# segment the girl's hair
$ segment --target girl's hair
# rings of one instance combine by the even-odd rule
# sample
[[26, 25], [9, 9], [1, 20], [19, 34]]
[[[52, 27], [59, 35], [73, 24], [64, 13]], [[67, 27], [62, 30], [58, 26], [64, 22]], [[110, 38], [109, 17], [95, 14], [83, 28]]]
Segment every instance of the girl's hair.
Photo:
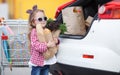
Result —
[[35, 16], [37, 12], [43, 12], [44, 14], [44, 10], [38, 9], [37, 9], [33, 11], [29, 16], [28, 22], [31, 27], [34, 27], [34, 22], [33, 24], [34, 19], [34, 15]]
[[37, 10], [37, 5], [35, 5], [34, 7], [33, 5], [33, 10], [28, 9], [26, 12], [29, 14], [28, 25], [29, 30], [28, 33], [29, 45], [29, 50], [30, 48], [30, 41], [31, 43], [30, 38], [31, 31], [34, 27], [35, 28], [34, 22], [34, 18], [36, 14], [36, 13], [41, 12], [45, 13], [44, 12], [44, 10], [38, 9]]
[[28, 36], [30, 40], [30, 34], [32, 29], [35, 28], [34, 22], [34, 18], [37, 12], [43, 12], [44, 14], [44, 10], [38, 9], [34, 10], [33, 9], [32, 13], [30, 13], [28, 21], [29, 25], [28, 23], [29, 31]]

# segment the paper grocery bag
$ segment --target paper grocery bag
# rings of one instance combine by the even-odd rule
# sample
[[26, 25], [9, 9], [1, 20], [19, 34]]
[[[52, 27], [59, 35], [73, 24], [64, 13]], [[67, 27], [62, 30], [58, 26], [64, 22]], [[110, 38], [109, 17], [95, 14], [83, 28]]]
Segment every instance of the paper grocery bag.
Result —
[[[50, 30], [46, 28], [45, 30], [44, 28], [44, 35], [47, 43], [50, 39], [52, 42], [53, 38], [58, 38], [60, 33], [60, 30], [58, 30], [51, 32], [47, 30]], [[59, 47], [57, 44], [55, 47], [52, 47], [48, 48], [48, 50], [44, 53], [43, 54], [45, 59], [47, 60], [51, 58], [56, 54]]]
[[64, 33], [66, 34], [79, 35], [85, 35], [86, 32], [85, 23], [83, 12], [82, 7], [78, 6], [73, 6], [75, 7], [68, 7], [62, 10], [62, 14], [63, 22], [66, 23], [67, 30], [68, 31]]
[[[54, 35], [57, 39], [58, 37], [58, 36], [60, 33], [59, 29], [58, 31], [57, 29], [54, 33], [50, 31], [50, 30], [46, 28], [45, 27], [44, 31], [41, 24], [37, 24], [39, 25], [36, 25], [36, 27], [38, 39], [40, 42], [46, 42], [47, 43], [49, 41], [53, 41]], [[58, 48], [57, 44], [56, 46], [48, 48], [46, 52], [43, 53], [44, 58], [47, 60], [51, 58], [57, 53]]]
[[37, 36], [39, 41], [42, 42], [46, 42], [45, 37], [42, 26], [41, 24], [37, 24], [36, 26]]

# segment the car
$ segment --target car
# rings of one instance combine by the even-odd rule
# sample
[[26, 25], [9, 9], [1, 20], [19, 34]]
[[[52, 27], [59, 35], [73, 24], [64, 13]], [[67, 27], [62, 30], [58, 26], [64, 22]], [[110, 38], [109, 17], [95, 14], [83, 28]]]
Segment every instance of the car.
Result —
[[[97, 0], [102, 3], [95, 2], [97, 1], [93, 2], [92, 3], [99, 3], [97, 5], [101, 4], [100, 5], [99, 9], [97, 7], [95, 10], [94, 4], [91, 4], [91, 3], [92, 0], [88, 2], [86, 0], [86, 5], [83, 5], [84, 9], [85, 19], [89, 15], [94, 17], [91, 23], [89, 28], [87, 30], [86, 34], [83, 36], [74, 35], [70, 35], [66, 34], [60, 35], [60, 43], [58, 52], [56, 55], [58, 60], [57, 63], [51, 66], [50, 67], [50, 72], [54, 75], [120, 75], [120, 35], [120, 18], [119, 16], [115, 17], [116, 16], [110, 16], [114, 13], [109, 13], [109, 16], [105, 16], [108, 15], [107, 11], [111, 11], [112, 12], [117, 10], [117, 12], [120, 10], [119, 5], [120, 5], [120, 1], [118, 0], [114, 0], [112, 1], [108, 0], [104, 0], [104, 2], [101, 2], [101, 0]], [[59, 14], [56, 18], [57, 21], [62, 22], [63, 22], [61, 13], [59, 13]], [[112, 10], [115, 6], [118, 7], [116, 10]], [[84, 4], [80, 2], [83, 0], [76, 0], [79, 2], [82, 4]], [[74, 6], [74, 2], [73, 4], [70, 4], [70, 6]], [[114, 7], [110, 5], [113, 4], [114, 6]], [[90, 10], [93, 12], [88, 12]], [[105, 10], [101, 12], [101, 10]], [[97, 13], [97, 8], [98, 10], [98, 12]], [[110, 7], [108, 6], [109, 4], [110, 6]], [[65, 9], [67, 7], [66, 5]], [[111, 10], [108, 9], [111, 8]], [[119, 13], [115, 14], [118, 15], [118, 14]], [[87, 9], [89, 10], [86, 10]]]

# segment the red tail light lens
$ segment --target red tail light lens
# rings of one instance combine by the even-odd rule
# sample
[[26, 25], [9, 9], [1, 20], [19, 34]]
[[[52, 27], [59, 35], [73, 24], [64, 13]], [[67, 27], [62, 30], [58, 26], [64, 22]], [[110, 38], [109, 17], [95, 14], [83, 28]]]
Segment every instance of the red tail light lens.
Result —
[[117, 1], [113, 1], [106, 3], [108, 4], [104, 4], [104, 6], [101, 6], [98, 11], [98, 15], [100, 19], [120, 19], [120, 1], [115, 0]]

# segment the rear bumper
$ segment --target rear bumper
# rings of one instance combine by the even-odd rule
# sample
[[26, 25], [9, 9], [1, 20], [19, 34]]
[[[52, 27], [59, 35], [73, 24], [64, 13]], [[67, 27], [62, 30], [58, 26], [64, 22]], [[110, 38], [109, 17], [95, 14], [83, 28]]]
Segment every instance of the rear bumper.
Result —
[[87, 68], [74, 66], [62, 64], [61, 63], [57, 63], [51, 66], [50, 67], [50, 72], [54, 75], [120, 75], [120, 73], [111, 72], [99, 70]]

